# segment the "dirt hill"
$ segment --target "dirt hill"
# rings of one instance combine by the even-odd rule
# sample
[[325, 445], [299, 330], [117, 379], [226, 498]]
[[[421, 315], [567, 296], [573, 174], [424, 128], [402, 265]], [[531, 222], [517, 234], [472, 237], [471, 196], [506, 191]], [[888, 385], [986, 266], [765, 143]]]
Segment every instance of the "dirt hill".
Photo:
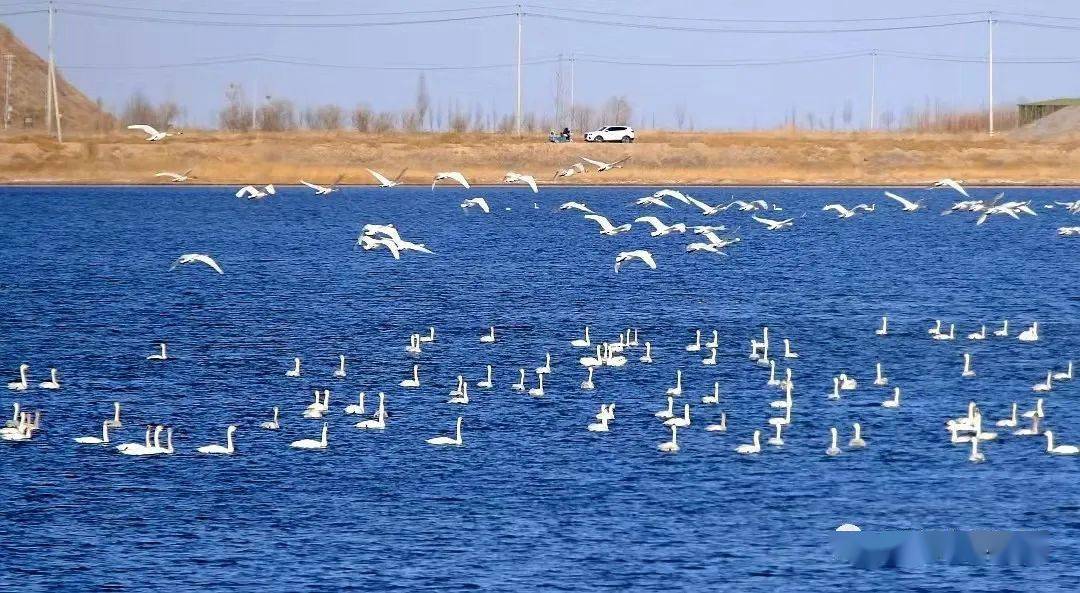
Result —
[[1059, 110], [1011, 132], [1012, 137], [1023, 140], [1034, 140], [1063, 139], [1080, 136], [1080, 106], [1070, 106]]
[[[14, 56], [10, 92], [10, 99], [13, 110], [10, 126], [13, 131], [29, 129], [45, 130], [44, 112], [46, 88], [47, 62], [32, 51], [5, 26], [0, 24], [0, 56], [10, 54]], [[113, 118], [89, 98], [63, 78], [58, 71], [57, 78], [60, 108], [64, 130], [99, 130], [111, 127]], [[3, 110], [3, 93], [7, 82], [5, 62], [0, 57], [0, 118]], [[24, 123], [25, 118], [31, 118], [29, 122]]]

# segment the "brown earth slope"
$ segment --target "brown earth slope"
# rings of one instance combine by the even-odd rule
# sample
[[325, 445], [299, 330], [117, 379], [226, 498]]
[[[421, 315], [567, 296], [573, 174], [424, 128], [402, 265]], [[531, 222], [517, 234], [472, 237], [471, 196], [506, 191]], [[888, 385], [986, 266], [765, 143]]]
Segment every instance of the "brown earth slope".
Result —
[[[11, 83], [11, 104], [13, 111], [11, 126], [16, 129], [24, 129], [24, 117], [33, 118], [33, 129], [45, 129], [44, 119], [47, 75], [47, 62], [32, 51], [15, 36], [10, 29], [0, 23], [0, 56], [7, 54], [14, 55]], [[111, 116], [106, 113], [93, 101], [65, 80], [58, 71], [57, 82], [64, 131], [105, 129], [111, 125]], [[7, 82], [4, 62], [0, 59], [0, 110], [2, 110], [3, 91]]]

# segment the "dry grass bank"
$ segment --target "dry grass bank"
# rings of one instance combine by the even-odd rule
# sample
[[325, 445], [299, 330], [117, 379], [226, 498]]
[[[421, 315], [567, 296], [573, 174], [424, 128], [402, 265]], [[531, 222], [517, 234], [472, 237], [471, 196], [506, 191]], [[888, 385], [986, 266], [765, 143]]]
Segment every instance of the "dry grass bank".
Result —
[[406, 182], [428, 184], [436, 170], [459, 170], [476, 183], [496, 183], [508, 169], [526, 172], [547, 183], [556, 169], [568, 166], [580, 155], [610, 161], [627, 154], [633, 157], [625, 168], [601, 174], [592, 173], [565, 179], [565, 183], [688, 184], [862, 184], [921, 183], [948, 175], [972, 183], [1080, 183], [1080, 139], [1032, 140], [975, 134], [825, 133], [786, 132], [702, 133], [643, 132], [635, 144], [550, 144], [542, 138], [517, 139], [487, 134], [369, 134], [302, 132], [243, 134], [194, 131], [158, 144], [146, 143], [137, 132], [73, 135], [62, 146], [40, 136], [0, 136], [0, 183], [156, 183], [155, 171], [193, 168], [202, 183], [294, 183], [301, 178], [324, 183], [346, 173], [345, 183], [370, 184], [365, 166], [393, 175], [407, 166]]

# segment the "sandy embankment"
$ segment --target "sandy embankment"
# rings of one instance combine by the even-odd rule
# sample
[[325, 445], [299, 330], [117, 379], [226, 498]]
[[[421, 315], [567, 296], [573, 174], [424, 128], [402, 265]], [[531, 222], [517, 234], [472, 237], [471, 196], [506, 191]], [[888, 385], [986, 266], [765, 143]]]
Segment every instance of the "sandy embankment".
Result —
[[137, 132], [71, 136], [61, 145], [39, 136], [0, 136], [0, 183], [159, 183], [155, 171], [194, 169], [200, 183], [295, 183], [301, 178], [325, 184], [344, 172], [345, 183], [370, 184], [367, 166], [392, 176], [407, 166], [406, 182], [428, 184], [436, 170], [459, 170], [476, 183], [497, 183], [508, 169], [528, 173], [547, 183], [556, 169], [568, 166], [580, 155], [610, 161], [629, 153], [633, 157], [625, 168], [601, 174], [593, 173], [559, 181], [577, 184], [921, 184], [947, 175], [971, 183], [1080, 184], [1080, 139], [1024, 139], [1013, 136], [763, 132], [731, 133], [680, 133], [643, 131], [635, 144], [549, 144], [542, 138], [518, 139], [486, 134], [411, 134], [365, 135], [347, 132], [329, 133], [307, 132], [240, 134], [192, 131], [161, 143], [146, 143]]

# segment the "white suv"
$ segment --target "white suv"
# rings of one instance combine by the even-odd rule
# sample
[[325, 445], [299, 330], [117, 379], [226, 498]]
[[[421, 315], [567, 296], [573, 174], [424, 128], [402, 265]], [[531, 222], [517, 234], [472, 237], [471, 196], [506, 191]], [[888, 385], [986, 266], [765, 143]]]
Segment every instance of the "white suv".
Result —
[[587, 142], [622, 142], [626, 143], [633, 142], [636, 136], [634, 130], [630, 126], [622, 125], [617, 125], [613, 126], [605, 126], [595, 131], [589, 132], [584, 135]]

